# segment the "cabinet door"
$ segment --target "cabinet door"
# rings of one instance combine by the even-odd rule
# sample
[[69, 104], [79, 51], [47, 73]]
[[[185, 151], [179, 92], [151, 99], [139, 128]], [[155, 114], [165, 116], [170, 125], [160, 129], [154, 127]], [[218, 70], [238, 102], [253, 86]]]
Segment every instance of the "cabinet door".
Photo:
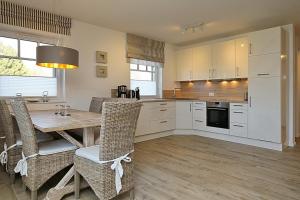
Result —
[[236, 78], [247, 78], [248, 76], [248, 59], [249, 43], [248, 38], [241, 38], [235, 40], [236, 56]]
[[176, 101], [176, 129], [192, 129], [192, 117], [193, 119], [192, 112], [192, 102], [186, 101]]
[[269, 78], [249, 78], [249, 97], [248, 120], [248, 136], [249, 138], [279, 143], [281, 143], [281, 108], [280, 81], [280, 77], [271, 77]]
[[193, 61], [193, 49], [191, 48], [187, 49], [185, 49], [177, 51], [176, 54], [177, 75], [177, 81], [188, 81], [192, 80]]
[[267, 54], [263, 55], [251, 56], [249, 58], [249, 77], [269, 77], [280, 76], [281, 74], [281, 62], [280, 53], [275, 53], [273, 54]]
[[211, 46], [200, 46], [202, 47], [198, 47], [194, 48], [194, 54], [193, 73], [193, 80], [208, 80], [209, 78], [209, 69], [211, 69]]
[[212, 50], [213, 60], [212, 58], [213, 66], [213, 70], [212, 74], [213, 78], [211, 79], [226, 79], [235, 78], [235, 41], [233, 40], [229, 40], [231, 41], [227, 41], [219, 43], [213, 45]]
[[281, 53], [282, 30], [281, 27], [275, 27], [277, 28], [272, 28], [260, 31], [254, 32], [249, 35], [250, 40], [250, 44], [249, 55], [260, 55], [272, 53]]

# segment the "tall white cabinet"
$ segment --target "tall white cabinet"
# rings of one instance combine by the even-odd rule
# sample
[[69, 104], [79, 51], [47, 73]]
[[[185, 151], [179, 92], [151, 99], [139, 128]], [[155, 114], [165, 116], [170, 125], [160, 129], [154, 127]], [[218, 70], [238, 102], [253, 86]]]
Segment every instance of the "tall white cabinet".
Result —
[[249, 72], [248, 87], [249, 97], [248, 120], [248, 136], [249, 138], [278, 143], [283, 143], [285, 136], [285, 99], [287, 96], [286, 91], [286, 68], [284, 55], [285, 51], [283, 43], [284, 39], [284, 32], [280, 27], [255, 32], [250, 34], [249, 65]]

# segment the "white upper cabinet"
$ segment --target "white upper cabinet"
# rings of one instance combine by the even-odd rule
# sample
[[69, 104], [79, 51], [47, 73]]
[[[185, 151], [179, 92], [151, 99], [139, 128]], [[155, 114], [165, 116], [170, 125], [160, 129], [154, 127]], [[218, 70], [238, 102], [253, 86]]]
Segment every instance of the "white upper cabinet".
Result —
[[247, 37], [234, 40], [230, 40], [209, 45], [188, 48], [176, 51], [177, 75], [177, 81], [205, 80], [216, 79], [223, 79], [244, 78], [248, 77], [248, 49], [249, 44]]
[[281, 53], [282, 39], [282, 31], [281, 27], [275, 27], [277, 28], [272, 28], [264, 30], [251, 33], [250, 32], [249, 39], [250, 37], [249, 54], [251, 56], [267, 54], [276, 53]]
[[236, 78], [247, 78], [248, 76], [248, 66], [249, 64], [248, 59], [249, 45], [249, 41], [247, 37], [243, 38], [240, 38], [235, 40], [236, 56]]
[[212, 56], [213, 54], [212, 64], [211, 79], [227, 79], [234, 78], [235, 76], [235, 43], [234, 39], [229, 41], [221, 42], [222, 43], [217, 43], [212, 45]]
[[202, 46], [194, 48], [193, 55], [194, 55], [193, 76], [193, 80], [205, 80], [209, 79], [209, 69], [211, 69], [211, 46], [207, 45], [208, 46]]
[[177, 81], [188, 81], [192, 80], [193, 76], [192, 72], [193, 70], [193, 49], [191, 48], [187, 48], [189, 49], [183, 49], [176, 52], [176, 56], [177, 72]]
[[273, 77], [280, 76], [281, 74], [281, 70], [282, 66], [281, 64], [282, 62], [280, 53], [276, 53], [272, 54], [268, 54], [257, 56], [251, 56], [249, 59], [249, 77]]

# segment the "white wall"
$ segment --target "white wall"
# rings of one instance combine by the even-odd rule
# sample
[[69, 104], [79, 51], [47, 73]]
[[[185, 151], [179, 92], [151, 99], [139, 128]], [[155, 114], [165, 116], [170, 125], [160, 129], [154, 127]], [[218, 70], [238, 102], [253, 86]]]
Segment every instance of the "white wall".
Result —
[[[126, 33], [104, 28], [73, 20], [71, 38], [65, 39], [64, 43], [66, 46], [74, 48], [78, 50], [80, 55], [80, 60], [79, 69], [66, 71], [66, 100], [70, 103], [73, 108], [83, 109], [87, 110], [92, 96], [98, 96], [107, 97], [111, 96], [111, 89], [123, 84], [129, 86], [130, 82], [129, 66], [126, 60]], [[163, 82], [164, 88], [173, 88], [172, 84], [174, 84], [176, 71], [174, 69], [174, 48], [172, 45], [166, 44], [165, 54], [165, 61]], [[108, 78], [97, 78], [95, 74], [95, 69], [96, 65], [95, 58], [95, 52], [98, 50], [108, 52]]]

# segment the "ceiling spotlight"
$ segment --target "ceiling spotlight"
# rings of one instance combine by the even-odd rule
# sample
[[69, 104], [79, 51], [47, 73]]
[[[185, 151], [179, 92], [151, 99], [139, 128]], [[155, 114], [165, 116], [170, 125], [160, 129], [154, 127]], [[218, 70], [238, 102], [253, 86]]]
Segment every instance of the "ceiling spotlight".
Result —
[[181, 32], [183, 33], [181, 34], [184, 34], [188, 32], [195, 33], [199, 31], [202, 31], [200, 32], [204, 31], [204, 27], [205, 23], [201, 22], [203, 23], [199, 23], [191, 25], [190, 25], [183, 27]]

